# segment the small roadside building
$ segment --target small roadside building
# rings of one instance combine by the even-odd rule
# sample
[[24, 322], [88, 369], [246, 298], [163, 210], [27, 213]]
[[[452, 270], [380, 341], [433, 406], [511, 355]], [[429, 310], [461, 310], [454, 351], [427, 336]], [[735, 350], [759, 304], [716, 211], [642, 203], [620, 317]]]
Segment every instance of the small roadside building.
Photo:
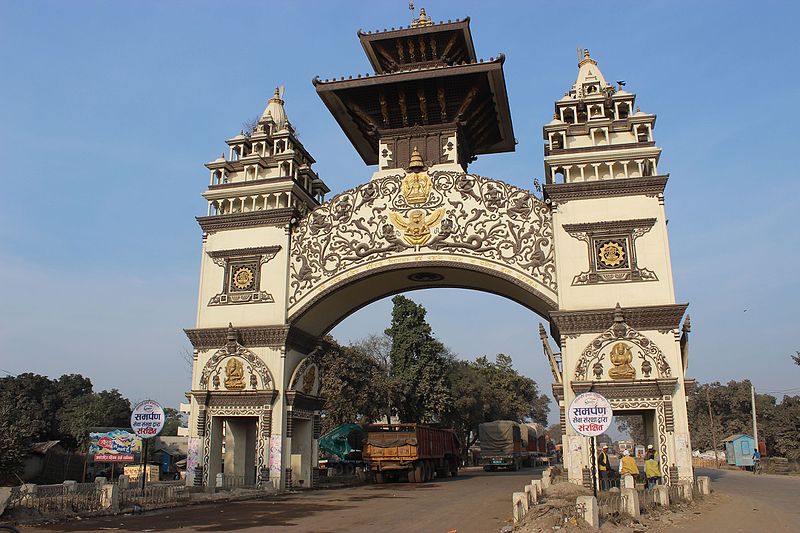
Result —
[[745, 434], [734, 434], [723, 440], [725, 447], [726, 464], [742, 467], [749, 467], [753, 466], [753, 456], [755, 444], [753, 437]]

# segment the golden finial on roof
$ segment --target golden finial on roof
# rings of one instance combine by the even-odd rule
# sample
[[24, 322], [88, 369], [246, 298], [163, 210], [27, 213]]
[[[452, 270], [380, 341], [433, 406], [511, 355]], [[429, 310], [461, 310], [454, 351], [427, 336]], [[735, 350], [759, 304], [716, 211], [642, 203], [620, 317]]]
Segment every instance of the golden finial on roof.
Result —
[[413, 147], [409, 165], [408, 169], [421, 169], [425, 167], [424, 161], [422, 159], [417, 147]]
[[588, 59], [590, 56], [588, 48], [586, 49], [584, 49], [584, 58]]

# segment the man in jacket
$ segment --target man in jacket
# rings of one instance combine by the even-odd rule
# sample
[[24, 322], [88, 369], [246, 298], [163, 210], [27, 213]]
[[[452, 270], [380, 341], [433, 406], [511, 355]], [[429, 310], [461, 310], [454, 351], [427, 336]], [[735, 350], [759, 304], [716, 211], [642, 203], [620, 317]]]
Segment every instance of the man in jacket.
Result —
[[604, 444], [600, 453], [598, 456], [598, 467], [600, 479], [600, 486], [601, 490], [608, 490], [610, 487], [610, 481], [609, 477], [610, 471], [610, 467], [608, 457], [608, 445]]
[[635, 461], [633, 457], [630, 456], [630, 450], [625, 450], [621, 459], [620, 464], [620, 478], [622, 479], [626, 475], [630, 475], [634, 477], [634, 480], [638, 478], [640, 473]]
[[645, 465], [645, 474], [647, 482], [647, 490], [654, 488], [659, 483], [661, 475], [660, 471], [659, 462], [656, 458], [654, 450], [649, 450]]

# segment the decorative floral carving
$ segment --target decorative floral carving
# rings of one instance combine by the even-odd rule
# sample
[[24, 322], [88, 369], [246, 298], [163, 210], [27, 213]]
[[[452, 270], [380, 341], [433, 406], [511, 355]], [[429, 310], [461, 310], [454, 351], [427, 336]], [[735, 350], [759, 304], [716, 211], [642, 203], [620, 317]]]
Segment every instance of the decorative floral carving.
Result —
[[[548, 207], [529, 192], [496, 180], [455, 171], [429, 172], [432, 186], [423, 203], [410, 204], [402, 192], [404, 173], [388, 176], [342, 193], [310, 213], [293, 229], [289, 306], [302, 301], [319, 283], [350, 269], [389, 257], [417, 251], [423, 246], [436, 252], [490, 260], [516, 270], [553, 292], [557, 291], [552, 238], [553, 234], [551, 214]], [[391, 213], [397, 213], [410, 221], [413, 208], [432, 214], [443, 208], [443, 214], [437, 228], [427, 224], [432, 236], [420, 245], [418, 240], [409, 242], [395, 226]]]
[[[219, 373], [221, 369], [220, 364], [223, 359], [230, 358], [238, 363], [228, 363], [231, 371], [237, 366], [236, 379], [229, 381], [230, 374], [226, 376], [225, 383], [227, 389], [238, 390], [244, 389], [244, 378], [242, 364], [236, 357], [241, 358], [248, 362], [251, 370], [250, 382], [251, 388], [257, 388], [259, 380], [262, 385], [261, 389], [273, 389], [273, 378], [266, 364], [257, 355], [236, 343], [227, 345], [215, 353], [206, 363], [202, 371], [200, 381], [200, 388], [207, 389], [213, 373], [213, 385], [215, 390], [219, 390], [220, 380]], [[253, 386], [254, 376], [257, 384]], [[226, 374], [229, 369], [226, 365]], [[240, 376], [238, 370], [243, 372]]]

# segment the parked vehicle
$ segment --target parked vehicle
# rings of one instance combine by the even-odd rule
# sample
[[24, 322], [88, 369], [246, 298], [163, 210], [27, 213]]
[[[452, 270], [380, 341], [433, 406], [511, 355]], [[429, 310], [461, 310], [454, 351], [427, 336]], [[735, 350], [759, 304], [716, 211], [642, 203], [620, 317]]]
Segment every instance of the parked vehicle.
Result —
[[346, 423], [338, 426], [320, 437], [319, 442], [320, 451], [323, 458], [319, 462], [320, 469], [327, 475], [350, 475], [354, 473], [356, 468], [365, 466], [362, 456], [362, 451], [364, 432], [360, 425], [350, 423]]
[[523, 453], [524, 448], [522, 436], [522, 426], [517, 422], [505, 420], [484, 423], [479, 425], [479, 436], [481, 452], [481, 463], [486, 471], [491, 471], [501, 468], [507, 468], [516, 471], [522, 466], [524, 458], [527, 457], [527, 450]]
[[390, 480], [407, 481], [414, 483], [427, 482], [435, 477], [457, 476], [458, 472], [460, 443], [452, 430], [432, 427], [419, 424], [373, 424], [365, 427], [367, 435], [363, 452], [364, 459], [374, 473], [376, 483], [383, 483]]

